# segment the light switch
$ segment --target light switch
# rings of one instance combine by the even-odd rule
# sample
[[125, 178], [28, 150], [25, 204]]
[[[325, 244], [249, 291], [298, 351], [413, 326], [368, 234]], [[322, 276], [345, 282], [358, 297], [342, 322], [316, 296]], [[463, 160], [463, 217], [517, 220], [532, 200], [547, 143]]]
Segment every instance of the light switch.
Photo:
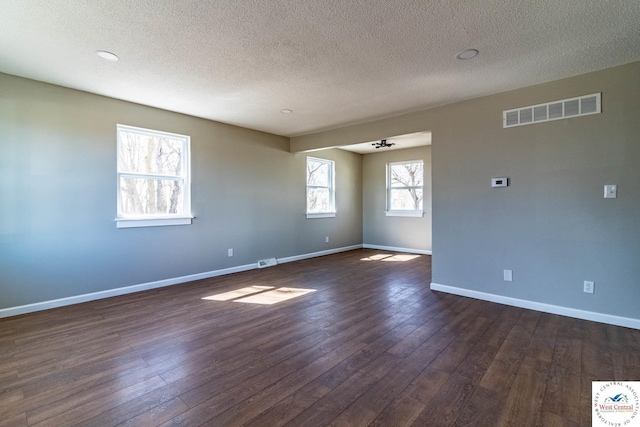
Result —
[[605, 185], [604, 188], [604, 198], [616, 198], [617, 196], [617, 185]]

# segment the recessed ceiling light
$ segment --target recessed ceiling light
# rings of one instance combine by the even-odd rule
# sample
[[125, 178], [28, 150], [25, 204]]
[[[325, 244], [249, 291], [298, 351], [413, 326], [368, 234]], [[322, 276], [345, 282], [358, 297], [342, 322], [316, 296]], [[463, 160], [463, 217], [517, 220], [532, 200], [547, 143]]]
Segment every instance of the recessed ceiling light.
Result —
[[293, 110], [289, 109], [282, 109], [281, 112], [283, 114], [289, 114], [293, 112]]
[[107, 51], [99, 50], [96, 53], [99, 57], [105, 59], [105, 60], [114, 61], [114, 62], [119, 60], [119, 57], [113, 53]]
[[464, 60], [468, 60], [476, 57], [479, 53], [480, 52], [476, 49], [466, 49], [466, 50], [459, 52], [456, 56], [457, 59]]

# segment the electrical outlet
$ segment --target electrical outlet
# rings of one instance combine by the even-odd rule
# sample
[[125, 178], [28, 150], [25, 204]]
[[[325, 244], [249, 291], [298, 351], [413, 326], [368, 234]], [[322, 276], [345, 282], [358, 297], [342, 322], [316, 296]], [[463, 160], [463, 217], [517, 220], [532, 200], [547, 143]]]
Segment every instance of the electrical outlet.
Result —
[[329, 236], [326, 236], [325, 241], [327, 244], [329, 241]]
[[504, 281], [512, 281], [512, 270], [504, 270], [503, 273]]
[[232, 257], [233, 255], [233, 248], [229, 248], [228, 251], [228, 257]]
[[584, 292], [587, 293], [593, 294], [594, 293], [595, 283], [592, 281], [584, 281]]

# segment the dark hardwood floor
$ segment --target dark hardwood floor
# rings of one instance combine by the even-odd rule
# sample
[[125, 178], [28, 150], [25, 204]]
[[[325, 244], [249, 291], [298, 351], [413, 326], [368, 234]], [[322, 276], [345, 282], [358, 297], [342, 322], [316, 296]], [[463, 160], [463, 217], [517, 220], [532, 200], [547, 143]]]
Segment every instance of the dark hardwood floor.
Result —
[[[542, 313], [430, 291], [431, 257], [382, 257], [380, 251], [358, 250], [6, 319], [0, 319], [0, 426], [201, 426], [448, 426], [591, 426], [591, 380], [640, 380], [640, 331]], [[316, 289], [311, 293], [272, 305], [206, 300], [201, 298], [254, 285]]]

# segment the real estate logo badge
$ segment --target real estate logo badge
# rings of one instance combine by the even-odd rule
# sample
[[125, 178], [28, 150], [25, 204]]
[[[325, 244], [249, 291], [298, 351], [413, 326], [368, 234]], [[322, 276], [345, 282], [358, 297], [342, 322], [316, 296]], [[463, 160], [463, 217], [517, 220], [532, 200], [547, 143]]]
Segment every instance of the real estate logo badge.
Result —
[[640, 426], [640, 418], [639, 414], [640, 406], [640, 381], [624, 381], [622, 382], [592, 381], [592, 426], [630, 426], [628, 427]]

